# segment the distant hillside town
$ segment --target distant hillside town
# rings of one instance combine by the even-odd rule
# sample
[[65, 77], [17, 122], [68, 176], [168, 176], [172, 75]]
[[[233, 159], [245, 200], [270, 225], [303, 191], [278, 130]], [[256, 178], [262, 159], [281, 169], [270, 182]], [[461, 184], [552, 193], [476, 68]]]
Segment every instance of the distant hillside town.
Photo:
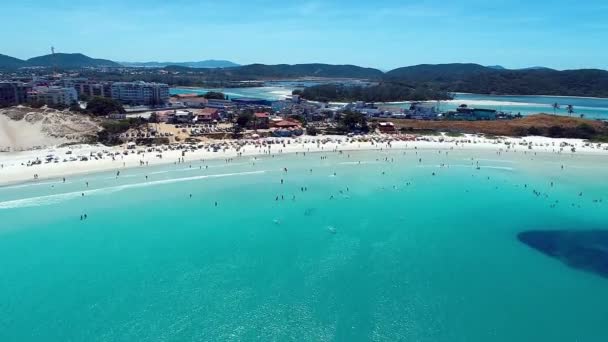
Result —
[[[521, 118], [520, 114], [462, 104], [452, 110], [442, 110], [442, 101], [452, 99], [449, 90], [437, 83], [416, 83], [415, 79], [426, 78], [458, 79], [456, 66], [422, 66], [388, 73], [392, 79], [378, 79], [378, 71], [352, 66], [309, 65], [279, 66], [252, 65], [212, 71], [185, 67], [145, 68], [131, 68], [108, 66], [106, 62], [75, 56], [76, 60], [87, 67], [27, 67], [0, 72], [0, 107], [48, 109], [91, 118], [101, 126], [97, 141], [107, 144], [133, 144], [175, 143], [200, 139], [216, 139], [250, 137], [289, 137], [303, 135], [335, 135], [377, 133], [414, 133], [418, 130], [426, 131], [446, 127], [457, 132], [485, 129], [484, 125], [469, 125], [465, 123], [511, 121]], [[221, 85], [212, 89], [227, 89], [233, 87], [260, 87], [267, 83], [290, 82], [296, 90], [279, 100], [225, 95], [221, 90], [204, 92], [182, 85], [200, 82], [204, 84]], [[530, 134], [556, 136], [595, 137], [604, 134], [604, 128], [599, 126], [590, 130], [587, 121], [580, 121], [569, 131], [542, 127], [513, 125], [508, 134], [526, 135]], [[474, 72], [479, 67], [468, 65], [459, 67], [460, 73]], [[370, 76], [362, 77], [341, 78], [348, 75]], [[572, 106], [568, 106], [568, 113], [574, 113]], [[179, 91], [171, 87], [180, 86]]]

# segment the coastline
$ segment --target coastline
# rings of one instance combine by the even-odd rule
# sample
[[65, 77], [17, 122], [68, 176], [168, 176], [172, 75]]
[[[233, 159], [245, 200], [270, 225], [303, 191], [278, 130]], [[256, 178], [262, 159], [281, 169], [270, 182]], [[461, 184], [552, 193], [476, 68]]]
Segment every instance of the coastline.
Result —
[[[353, 138], [341, 136], [310, 136], [295, 138], [272, 138], [261, 140], [226, 140], [199, 144], [200, 149], [192, 150], [186, 148], [164, 145], [127, 149], [123, 146], [111, 147], [100, 145], [76, 145], [65, 147], [9, 153], [0, 153], [0, 187], [18, 185], [24, 183], [38, 182], [100, 172], [117, 171], [134, 168], [201, 161], [296, 153], [311, 153], [341, 151], [371, 151], [383, 149], [400, 150], [428, 149], [447, 150], [530, 152], [559, 155], [588, 154], [608, 157], [608, 144], [588, 143], [579, 139], [557, 139], [542, 137], [529, 137], [521, 138], [503, 137], [492, 139], [475, 135], [466, 135], [462, 137], [436, 136], [420, 136], [413, 140], [405, 140], [404, 136], [370, 135]], [[51, 155], [59, 158], [59, 162], [44, 163], [45, 158]], [[28, 161], [41, 160], [41, 164], [28, 166]], [[69, 158], [87, 157], [87, 161], [69, 160]]]
[[503, 97], [501, 96], [516, 97], [543, 97], [564, 98], [587, 99], [608, 100], [608, 97], [599, 97], [579, 96], [572, 96], [558, 95], [554, 95], [540, 94], [534, 95], [526, 94], [528, 95], [510, 94], [485, 94], [473, 93], [455, 92], [451, 93], [454, 94], [471, 95], [494, 96], [498, 96]]

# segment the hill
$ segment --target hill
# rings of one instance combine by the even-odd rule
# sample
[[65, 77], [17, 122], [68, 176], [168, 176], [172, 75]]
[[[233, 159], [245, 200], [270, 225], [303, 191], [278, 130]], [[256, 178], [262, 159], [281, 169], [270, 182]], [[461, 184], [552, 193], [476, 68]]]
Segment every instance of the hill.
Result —
[[502, 70], [498, 70], [476, 64], [452, 63], [454, 64], [436, 64], [438, 65], [425, 64], [405, 67], [392, 70], [385, 74], [385, 78], [390, 79], [408, 82], [450, 82], [459, 81], [466, 77], [473, 75], [484, 73], [500, 72]]
[[122, 65], [128, 67], [138, 67], [157, 68], [161, 68], [169, 66], [180, 66], [194, 68], [226, 68], [237, 67], [241, 65], [225, 60], [203, 60], [205, 61], [187, 62], [121, 62]]
[[383, 77], [383, 72], [379, 70], [371, 68], [367, 68], [351, 65], [333, 65], [316, 63], [314, 64], [297, 64], [293, 65], [283, 64], [275, 65], [253, 64], [230, 69], [226, 70], [226, 74], [243, 78], [259, 79], [282, 78], [313, 77], [338, 78], [351, 78], [374, 79], [379, 79]]
[[473, 64], [443, 64], [439, 65], [420, 65], [396, 69], [388, 72], [384, 77], [388, 80], [406, 82], [417, 85], [425, 84], [450, 92], [465, 92], [486, 94], [552, 95], [573, 96], [608, 97], [608, 71], [595, 69], [571, 70], [559, 71], [546, 68], [535, 68], [515, 70], [499, 69]]
[[79, 53], [56, 53], [32, 58], [28, 59], [27, 62], [28, 66], [49, 67], [56, 66], [62, 68], [67, 68], [96, 67], [120, 67], [121, 65], [115, 62], [109, 60], [92, 58]]
[[0, 68], [13, 69], [22, 67], [27, 65], [26, 61], [21, 60], [13, 57], [1, 54], [0, 55]]

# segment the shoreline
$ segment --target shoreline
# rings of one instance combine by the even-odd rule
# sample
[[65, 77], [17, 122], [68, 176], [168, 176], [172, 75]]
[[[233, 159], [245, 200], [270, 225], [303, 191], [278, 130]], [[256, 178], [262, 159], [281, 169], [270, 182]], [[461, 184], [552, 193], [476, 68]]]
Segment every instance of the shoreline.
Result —
[[[310, 153], [344, 151], [373, 151], [381, 149], [398, 150], [430, 149], [443, 150], [496, 151], [548, 153], [557, 155], [595, 155], [608, 157], [608, 144], [588, 143], [579, 139], [557, 139], [542, 137], [531, 137], [519, 138], [501, 137], [497, 139], [491, 139], [474, 135], [466, 135], [462, 137], [436, 136], [420, 136], [413, 140], [403, 140], [404, 136], [369, 135], [360, 137], [330, 136], [308, 136], [296, 138], [271, 138], [259, 140], [226, 140], [197, 144], [200, 148], [193, 150], [187, 145], [164, 145], [127, 149], [123, 146], [109, 147], [101, 145], [77, 145], [65, 147], [0, 154], [0, 187], [12, 186], [95, 173], [172, 164], [259, 156], [301, 153]], [[52, 155], [59, 158], [59, 162], [44, 162], [46, 156]], [[28, 162], [41, 159], [42, 164], [27, 166]], [[87, 157], [88, 161], [79, 161], [80, 157]]]
[[471, 95], [492, 96], [496, 96], [503, 97], [501, 96], [518, 97], [542, 97], [565, 98], [570, 98], [587, 99], [608, 100], [608, 97], [598, 97], [580, 96], [576, 96], [554, 95], [548, 95], [544, 94], [532, 95], [505, 94], [489, 94], [469, 93], [457, 92], [453, 92], [453, 94]]

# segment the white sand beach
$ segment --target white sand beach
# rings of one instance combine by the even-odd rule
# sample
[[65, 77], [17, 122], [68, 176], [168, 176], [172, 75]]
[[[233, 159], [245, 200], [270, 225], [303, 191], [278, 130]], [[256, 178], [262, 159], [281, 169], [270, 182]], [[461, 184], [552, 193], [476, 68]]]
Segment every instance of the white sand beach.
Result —
[[67, 177], [74, 175], [164, 164], [183, 163], [214, 159], [227, 159], [239, 157], [289, 153], [393, 149], [414, 149], [500, 151], [510, 152], [555, 154], [558, 159], [560, 155], [581, 154], [592, 154], [600, 156], [608, 161], [608, 144], [589, 143], [578, 139], [553, 139], [544, 137], [506, 138], [491, 139], [474, 135], [466, 135], [462, 137], [434, 136], [419, 136], [415, 138], [398, 135], [369, 135], [356, 137], [334, 136], [310, 136], [295, 138], [272, 138], [253, 140], [221, 140], [194, 145], [184, 144], [163, 145], [151, 147], [136, 147], [129, 149], [125, 146], [111, 147], [100, 145], [74, 145], [67, 147], [42, 149], [19, 152], [10, 152], [0, 153], [0, 185]]

